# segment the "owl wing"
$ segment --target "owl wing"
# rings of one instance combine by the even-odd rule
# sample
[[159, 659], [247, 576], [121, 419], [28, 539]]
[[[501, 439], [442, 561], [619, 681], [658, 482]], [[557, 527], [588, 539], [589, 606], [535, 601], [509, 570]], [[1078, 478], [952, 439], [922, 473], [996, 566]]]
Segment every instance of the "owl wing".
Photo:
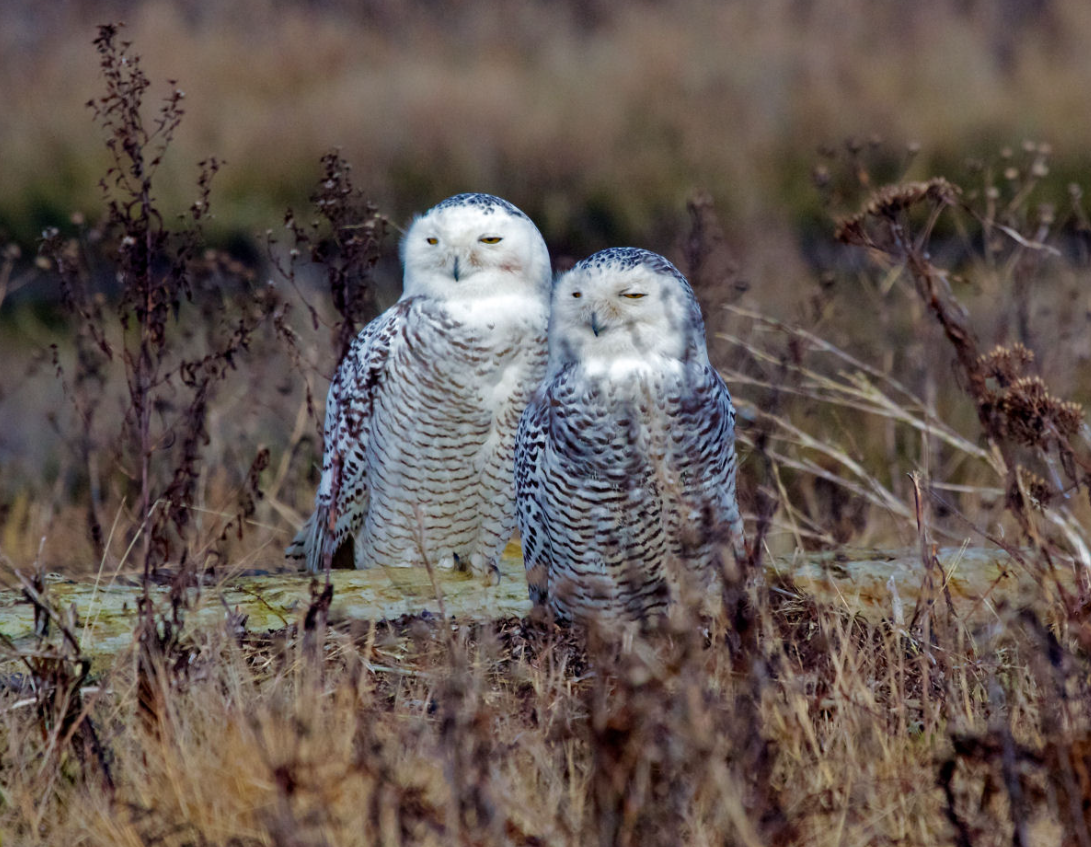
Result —
[[683, 539], [683, 554], [687, 556], [727, 540], [738, 558], [745, 553], [742, 522], [736, 498], [735, 412], [728, 388], [718, 373], [708, 365], [703, 365], [695, 373], [691, 373], [682, 392], [676, 418], [679, 434], [675, 464], [680, 469], [684, 485], [683, 498], [689, 514], [685, 516], [688, 527], [676, 527], [674, 538]]
[[401, 301], [368, 324], [356, 338], [334, 374], [327, 397], [324, 426], [325, 445], [322, 474], [317, 493], [315, 509], [285, 552], [288, 558], [305, 559], [307, 570], [318, 572], [345, 541], [359, 530], [367, 514], [370, 497], [368, 477], [367, 448], [375, 402], [386, 381], [392, 342], [406, 328], [412, 299]]
[[537, 605], [546, 602], [550, 551], [549, 539], [545, 524], [545, 484], [542, 465], [547, 437], [549, 393], [548, 385], [544, 384], [535, 391], [521, 417], [516, 438], [514, 476], [518, 523], [531, 600]]

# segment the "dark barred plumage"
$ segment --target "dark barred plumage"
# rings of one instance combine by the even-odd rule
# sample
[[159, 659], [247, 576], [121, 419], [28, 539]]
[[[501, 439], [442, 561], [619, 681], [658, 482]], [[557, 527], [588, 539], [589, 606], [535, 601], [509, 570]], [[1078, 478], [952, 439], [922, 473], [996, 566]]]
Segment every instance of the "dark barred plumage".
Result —
[[[515, 466], [518, 516], [532, 600], [547, 605], [558, 618], [582, 621], [645, 620], [665, 611], [669, 603], [691, 591], [705, 591], [719, 571], [719, 553], [726, 545], [743, 554], [742, 525], [735, 494], [734, 411], [726, 385], [707, 361], [699, 310], [683, 277], [663, 257], [629, 249], [605, 251], [579, 265], [555, 289], [550, 372], [523, 414], [517, 439]], [[661, 345], [629, 343], [661, 325], [663, 336], [675, 334]], [[581, 335], [580, 322], [589, 308], [595, 331]], [[603, 355], [603, 341], [612, 331], [620, 334]], [[660, 298], [650, 298], [663, 285]]]
[[689, 284], [684, 275], [665, 257], [643, 248], [623, 247], [615, 247], [602, 250], [578, 262], [573, 269], [586, 270], [604, 270], [611, 272], [626, 271], [640, 266], [656, 273], [673, 276], [684, 287], [689, 288]]
[[521, 217], [529, 221], [527, 215], [511, 203], [493, 195], [482, 193], [464, 193], [450, 197], [433, 207], [433, 211], [445, 210], [455, 207], [474, 207], [486, 214], [490, 214], [498, 210], [510, 215]]

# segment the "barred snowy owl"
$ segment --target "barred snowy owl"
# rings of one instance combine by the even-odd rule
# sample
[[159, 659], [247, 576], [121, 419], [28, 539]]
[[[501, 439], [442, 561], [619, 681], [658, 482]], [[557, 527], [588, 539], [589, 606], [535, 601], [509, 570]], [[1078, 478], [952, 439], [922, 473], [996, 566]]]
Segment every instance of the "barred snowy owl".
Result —
[[709, 363], [700, 308], [686, 279], [669, 261], [656, 254], [630, 247], [604, 250], [579, 263], [555, 284], [549, 334], [549, 371], [523, 414], [517, 438], [515, 467], [518, 517], [532, 600], [548, 606], [557, 618], [581, 621], [645, 620], [661, 613], [683, 588], [707, 587], [720, 568], [720, 549], [728, 541], [736, 557], [743, 555], [743, 536], [735, 489], [734, 411], [726, 385]]
[[481, 570], [493, 567], [516, 526], [512, 472], [515, 431], [528, 398], [544, 374], [551, 277], [550, 262], [544, 239], [529, 218], [512, 204], [487, 194], [459, 194], [438, 204], [413, 222], [403, 239], [404, 293], [399, 301], [363, 329], [336, 371], [327, 397], [323, 469], [314, 512], [286, 552], [314, 571], [350, 539], [355, 567], [421, 565], [426, 554], [433, 565]]

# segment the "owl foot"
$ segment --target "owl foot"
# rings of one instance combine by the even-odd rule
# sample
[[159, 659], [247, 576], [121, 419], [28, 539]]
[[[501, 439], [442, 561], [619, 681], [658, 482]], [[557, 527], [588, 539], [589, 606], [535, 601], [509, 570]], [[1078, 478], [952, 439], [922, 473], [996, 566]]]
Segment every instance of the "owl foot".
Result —
[[494, 557], [486, 557], [483, 553], [476, 552], [470, 555], [470, 569], [472, 573], [483, 576], [486, 584], [494, 586], [499, 584], [500, 580], [500, 573], [497, 559]]

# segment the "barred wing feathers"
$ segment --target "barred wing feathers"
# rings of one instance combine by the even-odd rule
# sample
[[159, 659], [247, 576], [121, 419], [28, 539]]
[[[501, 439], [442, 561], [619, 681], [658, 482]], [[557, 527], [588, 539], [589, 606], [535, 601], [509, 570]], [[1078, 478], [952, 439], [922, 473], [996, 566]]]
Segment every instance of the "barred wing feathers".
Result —
[[370, 497], [367, 474], [367, 451], [372, 419], [378, 395], [383, 389], [393, 340], [406, 329], [411, 301], [403, 300], [368, 324], [355, 339], [332, 379], [327, 398], [324, 426], [325, 445], [322, 474], [317, 493], [315, 509], [286, 551], [287, 557], [305, 560], [307, 569], [313, 572], [321, 570], [342, 544], [359, 530], [367, 514]]

